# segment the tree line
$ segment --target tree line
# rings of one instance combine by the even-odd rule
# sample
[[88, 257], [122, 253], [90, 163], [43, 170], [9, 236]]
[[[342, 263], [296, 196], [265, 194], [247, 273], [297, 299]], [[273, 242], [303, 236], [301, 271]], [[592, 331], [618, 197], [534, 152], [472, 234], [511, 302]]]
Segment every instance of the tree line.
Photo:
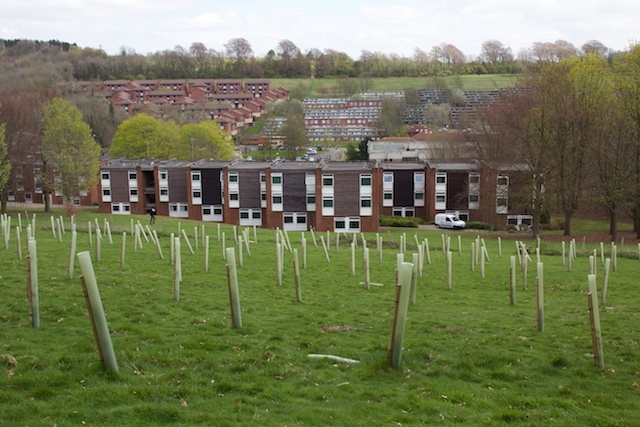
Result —
[[41, 63], [45, 59], [61, 66], [63, 81], [77, 80], [227, 78], [378, 77], [409, 77], [475, 74], [520, 73], [541, 63], [556, 62], [568, 57], [595, 53], [610, 61], [618, 53], [594, 39], [578, 47], [563, 39], [552, 42], [536, 42], [516, 54], [499, 40], [488, 40], [482, 43], [479, 55], [473, 56], [464, 53], [453, 44], [443, 43], [427, 49], [416, 47], [410, 57], [403, 56], [393, 53], [385, 53], [363, 50], [357, 59], [337, 50], [312, 48], [304, 53], [292, 40], [283, 39], [263, 57], [256, 56], [250, 42], [243, 38], [232, 38], [218, 50], [195, 41], [188, 48], [178, 45], [172, 48], [142, 55], [129, 47], [122, 47], [117, 55], [107, 55], [103, 50], [89, 47], [82, 48], [70, 43], [55, 41], [44, 42], [29, 40], [0, 40], [0, 62]]
[[503, 93], [502, 101], [480, 110], [478, 120], [471, 124], [473, 132], [461, 133], [462, 143], [472, 146], [477, 157], [489, 162], [509, 162], [522, 165], [529, 179], [522, 190], [529, 195], [526, 207], [534, 216], [533, 233], [538, 234], [541, 216], [550, 206], [563, 213], [564, 235], [571, 235], [571, 221], [583, 202], [598, 204], [604, 208], [610, 220], [610, 233], [615, 240], [618, 230], [618, 218], [626, 212], [634, 219], [634, 230], [640, 238], [640, 45], [635, 45], [609, 62], [600, 55], [592, 54], [580, 57], [572, 57], [544, 64], [536, 72], [526, 73], [515, 89]]

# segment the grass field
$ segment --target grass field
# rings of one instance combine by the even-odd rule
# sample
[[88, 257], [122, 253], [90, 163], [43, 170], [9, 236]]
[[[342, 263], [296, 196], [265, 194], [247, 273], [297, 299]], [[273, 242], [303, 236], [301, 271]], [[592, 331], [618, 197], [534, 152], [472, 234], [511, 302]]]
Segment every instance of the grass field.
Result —
[[[507, 87], [513, 87], [520, 76], [512, 74], [502, 75], [473, 75], [438, 77], [384, 78], [372, 78], [372, 86], [368, 91], [373, 92], [386, 92], [401, 91], [407, 88], [423, 89], [428, 88], [439, 88], [445, 86], [450, 88], [457, 87], [463, 90], [494, 90]], [[336, 77], [325, 79], [271, 79], [272, 87], [286, 87], [289, 91], [299, 87], [306, 97], [321, 97], [332, 96], [339, 81]]]
[[[499, 257], [497, 234], [483, 234], [489, 253], [484, 278], [470, 268], [470, 244], [477, 236], [474, 232], [452, 233], [453, 267], [452, 289], [447, 289], [445, 258], [441, 249], [442, 233], [419, 230], [383, 230], [383, 262], [378, 261], [374, 234], [364, 234], [372, 253], [371, 280], [385, 286], [363, 287], [362, 242], [356, 250], [356, 277], [350, 276], [350, 235], [337, 249], [331, 232], [328, 264], [316, 233], [318, 248], [313, 246], [311, 233], [305, 233], [308, 242], [307, 268], [301, 271], [302, 302], [296, 302], [290, 253], [285, 253], [284, 285], [276, 285], [274, 231], [257, 229], [257, 238], [238, 270], [243, 327], [231, 328], [225, 266], [215, 224], [207, 223], [205, 231], [210, 238], [210, 272], [204, 272], [204, 250], [201, 243], [195, 249], [195, 227], [201, 235], [201, 223], [158, 217], [155, 229], [159, 233], [164, 260], [150, 242], [134, 253], [132, 236], [127, 236], [125, 267], [120, 269], [122, 231], [130, 232], [130, 220], [148, 223], [148, 217], [100, 215], [89, 209], [78, 214], [78, 251], [96, 252], [96, 241], [89, 247], [88, 221], [109, 219], [114, 244], [102, 241], [100, 262], [93, 262], [120, 372], [111, 375], [100, 364], [78, 277], [80, 273], [77, 261], [73, 279], [67, 279], [70, 233], [66, 232], [61, 243], [53, 238], [48, 215], [37, 213], [40, 328], [30, 329], [25, 289], [25, 260], [18, 260], [14, 227], [8, 249], [0, 249], [2, 299], [0, 303], [0, 426], [132, 425], [225, 426], [248, 425], [370, 426], [485, 425], [632, 426], [640, 419], [639, 325], [637, 281], [640, 265], [635, 246], [621, 248], [617, 272], [611, 272], [607, 302], [600, 310], [603, 331], [605, 371], [594, 364], [587, 306], [588, 255], [598, 244], [578, 245], [578, 257], [570, 273], [562, 263], [559, 243], [541, 242], [545, 274], [545, 331], [536, 330], [535, 268], [530, 264], [526, 291], [519, 271], [516, 305], [509, 304], [509, 256], [515, 255], [515, 243], [504, 234]], [[423, 276], [419, 278], [415, 305], [410, 305], [400, 369], [390, 367], [387, 357], [393, 309], [395, 267], [401, 233], [408, 235], [407, 260], [415, 250], [413, 234], [429, 241], [431, 264], [425, 263]], [[173, 269], [169, 261], [169, 236], [180, 228], [188, 232], [195, 254], [182, 243], [183, 279], [179, 301], [173, 299]], [[312, 353], [330, 354], [360, 360], [356, 365], [306, 357]], [[227, 247], [234, 247], [232, 227], [223, 224]], [[300, 233], [288, 233], [293, 247], [300, 249]], [[602, 268], [598, 262], [598, 284], [602, 282]], [[17, 213], [13, 212], [12, 227], [18, 226]], [[463, 245], [458, 256], [458, 234]]]

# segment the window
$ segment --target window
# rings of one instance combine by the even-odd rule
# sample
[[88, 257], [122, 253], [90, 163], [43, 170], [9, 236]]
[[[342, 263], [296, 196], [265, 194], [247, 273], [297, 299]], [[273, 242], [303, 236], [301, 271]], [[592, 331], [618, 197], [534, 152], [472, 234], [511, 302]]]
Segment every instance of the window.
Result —
[[342, 220], [336, 220], [334, 226], [335, 230], [342, 230], [346, 229], [346, 221]]
[[469, 203], [478, 203], [479, 201], [479, 195], [477, 194], [470, 194], [469, 197]]
[[383, 199], [386, 200], [393, 200], [393, 193], [389, 192], [385, 192], [383, 195]]
[[417, 192], [415, 193], [414, 194], [414, 199], [417, 200], [424, 200], [424, 193], [422, 192]]
[[229, 200], [232, 201], [238, 201], [239, 199], [239, 194], [235, 192], [230, 192], [229, 195]]
[[254, 210], [253, 212], [252, 210], [252, 218], [255, 219], [260, 219], [261, 217], [261, 212], [259, 211]]
[[371, 208], [372, 204], [371, 199], [366, 198], [362, 198], [364, 199], [361, 199], [361, 207], [364, 208]]
[[499, 175], [497, 178], [497, 185], [500, 186], [508, 186], [508, 176], [504, 175]]
[[444, 194], [440, 194], [440, 193], [436, 195], [436, 203], [445, 203], [446, 201], [446, 195]]
[[194, 181], [200, 181], [201, 179], [201, 175], [199, 171], [192, 171], [191, 174], [191, 180]]
[[323, 207], [326, 208], [333, 208], [333, 199], [323, 199]]
[[307, 204], [314, 204], [316, 203], [316, 199], [315, 195], [308, 195], [307, 198]]
[[238, 174], [236, 173], [232, 173], [228, 175], [229, 182], [232, 183], [237, 183], [238, 181]]
[[203, 216], [211, 215], [212, 213], [212, 209], [209, 207], [203, 207], [202, 210]]
[[262, 183], [266, 183], [266, 176], [265, 172], [260, 172], [260, 182]]
[[197, 198], [201, 198], [202, 196], [201, 191], [195, 190], [197, 191], [193, 191], [192, 197], [195, 199]]
[[272, 184], [277, 185], [282, 184], [282, 175], [280, 174], [275, 174], [271, 176]]
[[363, 186], [371, 186], [371, 175], [360, 175], [360, 185]]
[[424, 184], [425, 180], [425, 178], [424, 173], [414, 173], [414, 183], [419, 184]]
[[108, 188], [103, 188], [102, 192], [103, 196], [110, 197], [111, 195], [110, 189]]
[[110, 180], [110, 172], [108, 171], [103, 171], [101, 174], [101, 179], [104, 180]]
[[261, 192], [261, 201], [266, 201], [266, 192], [262, 191], [264, 192]]
[[437, 173], [439, 174], [436, 174], [436, 184], [446, 184], [446, 174], [441, 173]]
[[168, 172], [166, 171], [159, 171], [159, 180], [164, 181], [166, 181], [168, 178]]
[[223, 212], [221, 207], [214, 207], [213, 212], [214, 215], [222, 215]]
[[327, 187], [333, 187], [333, 175], [323, 175], [322, 180], [322, 186]]
[[275, 204], [282, 204], [282, 196], [278, 195], [274, 195], [273, 197], [272, 195], [272, 203]]
[[249, 212], [247, 211], [241, 211], [240, 214], [240, 218], [243, 219], [248, 219], [249, 217]]
[[136, 189], [130, 189], [130, 196], [137, 196], [138, 194], [138, 190]]
[[384, 173], [383, 178], [383, 182], [386, 183], [393, 183], [393, 173]]
[[129, 178], [129, 180], [135, 180], [137, 179], [137, 175], [135, 171], [130, 171], [128, 172]]
[[479, 184], [480, 178], [479, 174], [475, 173], [470, 173], [469, 178], [469, 183], [472, 184]]

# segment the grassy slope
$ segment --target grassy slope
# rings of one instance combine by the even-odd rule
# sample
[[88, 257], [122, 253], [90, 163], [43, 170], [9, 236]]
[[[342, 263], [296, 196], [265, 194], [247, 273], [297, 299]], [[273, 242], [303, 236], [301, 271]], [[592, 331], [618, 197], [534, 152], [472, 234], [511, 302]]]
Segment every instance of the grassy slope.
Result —
[[[438, 80], [446, 82], [448, 87], [459, 87], [464, 90], [493, 90], [506, 87], [512, 87], [520, 76], [516, 75], [470, 75], [468, 76], [454, 76], [438, 78]], [[435, 83], [433, 78], [421, 77], [413, 78], [377, 78], [373, 79], [373, 83], [372, 92], [381, 91], [401, 91], [406, 88], [422, 89], [427, 87], [433, 88]], [[271, 79], [272, 87], [285, 87], [291, 90], [300, 85], [307, 97], [322, 97], [321, 90], [321, 86], [327, 89], [336, 85], [339, 79]]]
[[[59, 244], [45, 228], [37, 230], [41, 317], [41, 328], [29, 329], [25, 295], [25, 261], [17, 259], [14, 240], [7, 251], [0, 249], [2, 298], [0, 302], [0, 354], [15, 357], [0, 356], [0, 425], [163, 425], [397, 425], [497, 425], [634, 425], [640, 417], [637, 359], [640, 355], [637, 307], [640, 300], [636, 287], [639, 265], [635, 253], [619, 260], [619, 271], [611, 275], [607, 306], [601, 310], [606, 368], [602, 373], [593, 364], [586, 301], [587, 258], [580, 255], [571, 273], [562, 264], [558, 244], [542, 243], [545, 272], [545, 333], [535, 329], [534, 268], [529, 267], [528, 291], [521, 291], [522, 279], [518, 277], [517, 306], [508, 305], [508, 255], [513, 254], [513, 241], [502, 241], [503, 258], [499, 258], [495, 235], [485, 235], [490, 256], [484, 280], [469, 268], [469, 248], [475, 233], [463, 233], [463, 254], [453, 256], [453, 290], [446, 290], [444, 258], [440, 249], [441, 233], [420, 231], [418, 237], [430, 239], [432, 263], [418, 283], [417, 304], [410, 307], [401, 369], [391, 369], [386, 361], [393, 304], [393, 282], [397, 245], [386, 244], [382, 263], [372, 259], [372, 281], [386, 284], [367, 291], [362, 287], [361, 248], [357, 249], [357, 277], [349, 276], [349, 246], [330, 247], [331, 264], [327, 264], [321, 249], [314, 247], [308, 232], [308, 268], [301, 273], [303, 303], [296, 302], [291, 271], [292, 254], [286, 253], [284, 286], [275, 286], [274, 249], [271, 230], [258, 230], [258, 243], [251, 245], [252, 254], [239, 269], [243, 328], [231, 329], [224, 267], [215, 224], [207, 224], [206, 232], [211, 238], [210, 271], [204, 274], [202, 245], [191, 255], [183, 243], [184, 280], [179, 301], [172, 299], [172, 268], [168, 262], [169, 233], [178, 231], [178, 221], [162, 217], [157, 220], [165, 257], [163, 261], [148, 242], [134, 255], [129, 235], [125, 271], [119, 268], [121, 232], [128, 229], [130, 217], [110, 217], [115, 244], [102, 243], [102, 261], [94, 265], [121, 373], [115, 376], [105, 373], [98, 360], [76, 270], [74, 280], [65, 278], [70, 234]], [[361, 364], [347, 365], [306, 358], [309, 353], [327, 353], [361, 360]], [[77, 223], [84, 225], [100, 215], [84, 210]], [[87, 233], [80, 230], [78, 250], [89, 250]], [[399, 240], [400, 229], [382, 234], [386, 242]], [[181, 225], [193, 239], [195, 222], [181, 221]], [[323, 327], [347, 325], [351, 329], [322, 332]], [[37, 223], [46, 228], [49, 218], [39, 213]], [[298, 233], [290, 233], [293, 246], [300, 248]], [[231, 247], [232, 228], [222, 226]], [[453, 233], [452, 246], [457, 253], [457, 234]], [[409, 230], [409, 252], [415, 250]]]

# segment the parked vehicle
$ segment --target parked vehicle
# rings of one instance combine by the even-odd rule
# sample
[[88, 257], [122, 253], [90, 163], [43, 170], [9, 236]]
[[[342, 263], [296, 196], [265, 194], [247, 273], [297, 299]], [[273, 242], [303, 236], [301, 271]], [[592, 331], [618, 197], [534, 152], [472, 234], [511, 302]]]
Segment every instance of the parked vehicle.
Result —
[[438, 228], [455, 229], [464, 229], [466, 225], [465, 221], [461, 220], [452, 214], [441, 213], [435, 215], [435, 224]]

